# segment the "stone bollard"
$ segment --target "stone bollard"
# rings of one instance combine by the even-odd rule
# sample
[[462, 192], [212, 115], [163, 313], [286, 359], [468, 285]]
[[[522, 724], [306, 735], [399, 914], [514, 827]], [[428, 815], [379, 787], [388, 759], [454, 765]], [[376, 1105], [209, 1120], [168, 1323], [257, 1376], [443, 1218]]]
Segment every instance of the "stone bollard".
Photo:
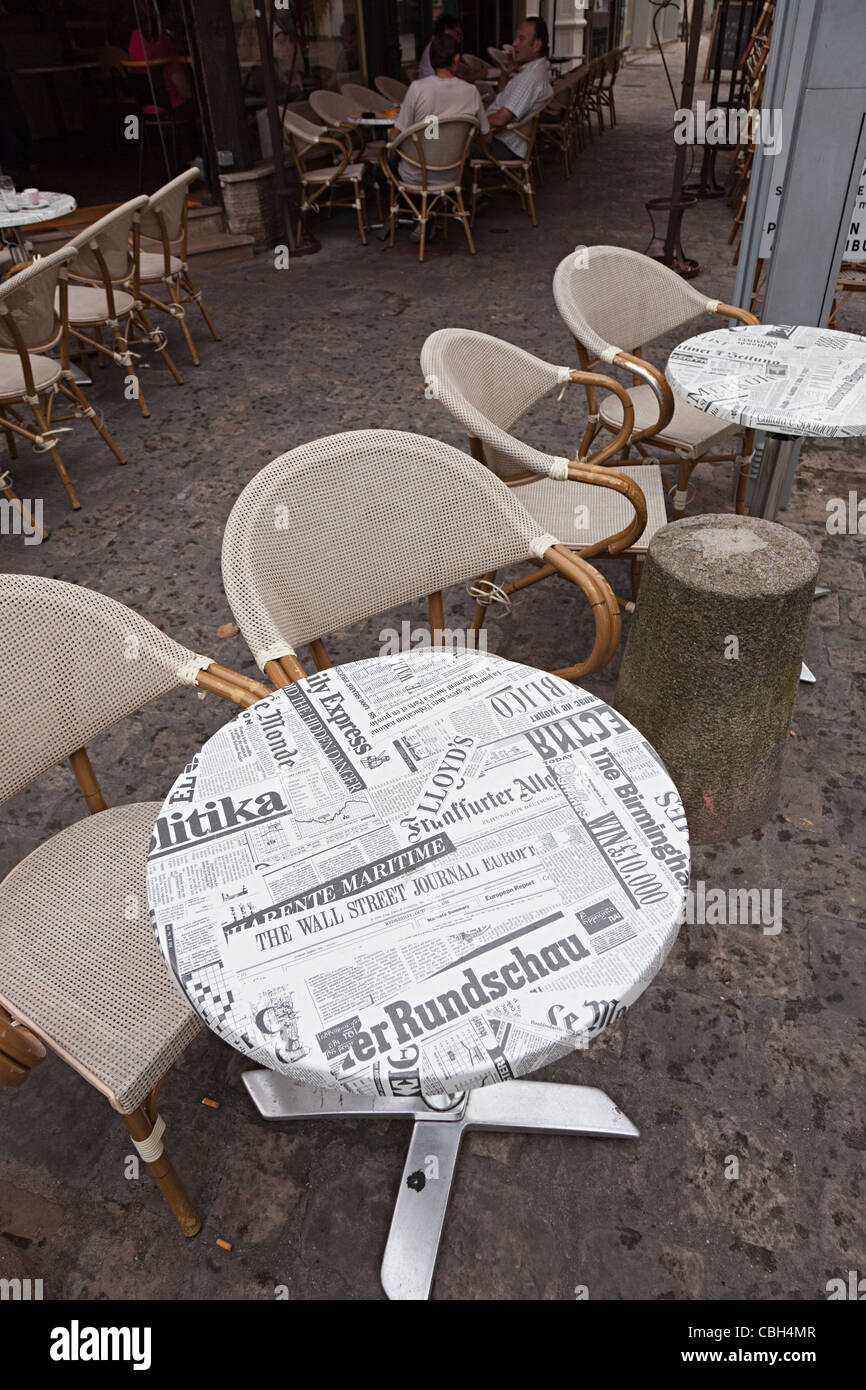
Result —
[[782, 758], [787, 744], [819, 560], [806, 541], [785, 527], [762, 519], [727, 515], [701, 515], [666, 525], [651, 540], [617, 687], [615, 706], [635, 725], [658, 752], [680, 792], [693, 841], [731, 840], [760, 826], [777, 807]]

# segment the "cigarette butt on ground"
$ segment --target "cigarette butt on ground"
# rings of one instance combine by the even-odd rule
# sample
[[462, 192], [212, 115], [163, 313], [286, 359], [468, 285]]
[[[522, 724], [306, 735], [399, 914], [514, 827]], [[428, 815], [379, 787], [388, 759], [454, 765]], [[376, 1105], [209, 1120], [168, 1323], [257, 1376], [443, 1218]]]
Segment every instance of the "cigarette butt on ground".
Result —
[[201, 1103], [204, 1105], [215, 1109], [219, 1107], [220, 1103], [214, 1099], [207, 1097], [203, 1097]]
[[216, 1239], [216, 1245], [221, 1248], [228, 1251], [232, 1251], [232, 1244], [220, 1238]]

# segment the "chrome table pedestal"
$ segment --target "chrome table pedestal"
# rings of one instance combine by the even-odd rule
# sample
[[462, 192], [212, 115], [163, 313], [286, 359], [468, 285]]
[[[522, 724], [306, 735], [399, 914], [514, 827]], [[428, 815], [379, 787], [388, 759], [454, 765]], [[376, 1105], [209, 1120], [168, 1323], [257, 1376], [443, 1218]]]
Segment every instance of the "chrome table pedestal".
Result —
[[267, 1119], [303, 1119], [338, 1116], [404, 1117], [415, 1121], [381, 1269], [382, 1286], [391, 1300], [426, 1300], [429, 1296], [458, 1152], [464, 1132], [472, 1128], [506, 1131], [532, 1131], [611, 1138], [637, 1138], [640, 1132], [602, 1091], [591, 1087], [519, 1080], [471, 1090], [460, 1095], [388, 1099], [301, 1087], [281, 1073], [263, 1069], [244, 1073], [243, 1080], [260, 1114]]

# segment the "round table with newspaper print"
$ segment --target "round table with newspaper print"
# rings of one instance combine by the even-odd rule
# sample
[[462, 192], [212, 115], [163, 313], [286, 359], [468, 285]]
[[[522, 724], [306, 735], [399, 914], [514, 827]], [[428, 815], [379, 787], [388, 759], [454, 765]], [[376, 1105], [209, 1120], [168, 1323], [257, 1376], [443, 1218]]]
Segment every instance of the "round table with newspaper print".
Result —
[[26, 227], [65, 216], [77, 209], [77, 202], [73, 196], [63, 193], [39, 190], [39, 204], [35, 205], [23, 202], [21, 193], [17, 194], [18, 208], [14, 209], [7, 208], [0, 196], [0, 228]]
[[778, 511], [796, 441], [803, 437], [852, 437], [866, 434], [866, 336], [809, 326], [737, 325], [695, 336], [674, 349], [668, 360], [666, 375], [675, 393], [690, 405], [708, 414], [741, 426], [767, 432], [750, 511], [773, 521]]
[[306, 1086], [388, 1097], [413, 1093], [436, 1097], [517, 1077], [588, 1044], [641, 994], [666, 959], [682, 917], [690, 869], [687, 831], [679, 795], [655, 752], [637, 730], [598, 697], [551, 674], [485, 654], [428, 649], [326, 668], [242, 711], [214, 735], [178, 777], [155, 824], [148, 866], [148, 898], [159, 947], [192, 1005], [212, 1030], [251, 1059]]

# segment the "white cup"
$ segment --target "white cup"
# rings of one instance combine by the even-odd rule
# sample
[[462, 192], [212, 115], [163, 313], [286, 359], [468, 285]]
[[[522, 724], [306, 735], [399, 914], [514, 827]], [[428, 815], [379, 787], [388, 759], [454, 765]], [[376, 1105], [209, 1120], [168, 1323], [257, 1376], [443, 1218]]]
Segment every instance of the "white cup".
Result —
[[25, 201], [25, 205], [38, 206], [40, 201], [40, 197], [39, 190], [35, 188], [26, 188], [21, 195]]

